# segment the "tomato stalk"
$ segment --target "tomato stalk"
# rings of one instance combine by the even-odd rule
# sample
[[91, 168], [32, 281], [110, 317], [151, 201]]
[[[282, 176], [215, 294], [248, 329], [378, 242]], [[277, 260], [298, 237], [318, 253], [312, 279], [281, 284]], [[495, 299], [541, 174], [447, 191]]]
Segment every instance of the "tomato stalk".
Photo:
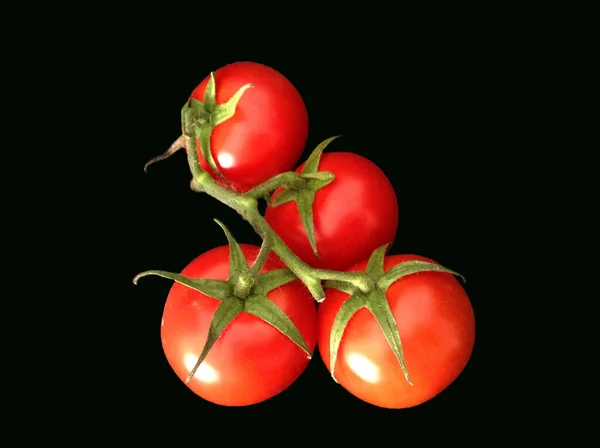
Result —
[[324, 299], [324, 292], [321, 284], [321, 280], [333, 280], [349, 284], [366, 293], [369, 289], [369, 282], [362, 273], [336, 271], [311, 268], [298, 257], [293, 252], [272, 229], [268, 223], [259, 212], [257, 200], [251, 197], [233, 192], [217, 182], [194, 161], [198, 157], [193, 155], [193, 151], [188, 151], [188, 159], [192, 173], [194, 177], [191, 182], [191, 189], [196, 192], [205, 193], [209, 195], [230, 207], [240, 214], [244, 219], [248, 221], [263, 241], [271, 241], [272, 249], [286, 265], [305, 285], [309, 290], [314, 299], [320, 302]]
[[144, 167], [144, 171], [147, 172], [148, 167], [153, 164], [159, 161], [164, 160], [172, 155], [181, 149], [185, 148], [186, 140], [185, 135], [181, 135], [176, 141], [172, 143], [168, 150], [164, 153], [157, 156], [151, 159], [146, 163]]
[[320, 303], [325, 297], [321, 281], [326, 280], [349, 284], [366, 294], [373, 288], [363, 273], [337, 271], [312, 268], [298, 257], [283, 241], [259, 212], [257, 200], [280, 187], [289, 187], [280, 195], [279, 204], [291, 200], [297, 200], [303, 216], [303, 221], [313, 249], [317, 254], [312, 221], [312, 203], [315, 191], [333, 181], [333, 174], [326, 172], [317, 172], [320, 155], [324, 149], [336, 136], [326, 140], [319, 145], [307, 160], [305, 170], [300, 174], [289, 172], [277, 175], [244, 194], [240, 194], [220, 184], [206, 171], [200, 165], [197, 148], [198, 139], [203, 155], [213, 170], [214, 161], [210, 152], [210, 132], [204, 132], [208, 125], [213, 127], [234, 115], [236, 106], [244, 92], [251, 85], [246, 85], [239, 89], [228, 102], [222, 105], [217, 105], [214, 100], [214, 74], [210, 80], [203, 103], [192, 99], [187, 102], [181, 113], [183, 135], [177, 139], [165, 153], [152, 159], [146, 164], [145, 169], [152, 163], [165, 159], [180, 149], [187, 147], [187, 160], [192, 176], [190, 186], [193, 191], [207, 194], [238, 212], [253, 228], [261, 238], [280, 258], [308, 289], [315, 300]]
[[272, 242], [271, 238], [266, 237], [263, 241], [259, 253], [250, 270], [253, 275], [257, 275], [263, 267], [265, 263], [268, 258], [268, 256], [272, 249]]

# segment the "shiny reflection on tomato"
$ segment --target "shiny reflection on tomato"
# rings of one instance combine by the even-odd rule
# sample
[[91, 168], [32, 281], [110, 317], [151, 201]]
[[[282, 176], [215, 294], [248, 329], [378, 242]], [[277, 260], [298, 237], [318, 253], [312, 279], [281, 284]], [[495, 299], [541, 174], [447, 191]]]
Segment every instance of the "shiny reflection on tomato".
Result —
[[220, 153], [218, 157], [218, 161], [221, 167], [224, 168], [231, 168], [234, 164], [234, 160], [231, 154], [227, 153]]
[[355, 353], [351, 353], [347, 358], [347, 362], [350, 368], [361, 378], [366, 381], [370, 383], [374, 383], [378, 382], [379, 378], [379, 368], [374, 363], [364, 356], [360, 354]]

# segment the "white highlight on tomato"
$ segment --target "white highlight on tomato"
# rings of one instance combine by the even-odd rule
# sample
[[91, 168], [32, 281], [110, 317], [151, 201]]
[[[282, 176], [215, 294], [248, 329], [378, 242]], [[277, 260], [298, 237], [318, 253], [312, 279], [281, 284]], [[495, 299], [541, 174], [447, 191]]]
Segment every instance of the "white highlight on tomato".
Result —
[[232, 156], [230, 154], [226, 153], [220, 153], [218, 157], [218, 161], [221, 167], [224, 168], [228, 168], [232, 166], [234, 161]]
[[[198, 368], [195, 373], [194, 377], [203, 382], [208, 383], [212, 383], [218, 381], [218, 375], [217, 371], [204, 361]], [[198, 359], [198, 355], [189, 353], [187, 353], [184, 358], [184, 363], [189, 373], [193, 369]]]
[[374, 383], [378, 381], [379, 377], [379, 368], [375, 364], [365, 357], [359, 354], [352, 353], [348, 356], [347, 360], [350, 367], [356, 374], [364, 380], [370, 383]]

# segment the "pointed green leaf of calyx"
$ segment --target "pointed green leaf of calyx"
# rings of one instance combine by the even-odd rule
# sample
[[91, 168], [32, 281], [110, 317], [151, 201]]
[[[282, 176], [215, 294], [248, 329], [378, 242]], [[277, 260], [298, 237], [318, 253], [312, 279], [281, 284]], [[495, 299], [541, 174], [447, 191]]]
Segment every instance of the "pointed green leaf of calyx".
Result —
[[194, 98], [189, 98], [188, 102], [187, 102], [182, 111], [182, 117], [188, 120], [191, 125], [198, 122], [206, 122], [210, 120], [210, 113], [206, 108], [204, 103]]
[[406, 380], [411, 385], [413, 385], [404, 359], [404, 355], [397, 325], [386, 297], [385, 290], [374, 290], [369, 296], [366, 306], [373, 315], [381, 328], [390, 346], [400, 365]]
[[239, 89], [227, 102], [223, 104], [217, 105], [211, 117], [211, 123], [215, 126], [227, 120], [232, 117], [235, 113], [237, 105], [242, 97], [242, 96], [246, 90], [254, 86], [251, 84], [246, 84]]
[[[297, 193], [289, 193], [288, 197], [282, 199], [293, 200], [288, 198], [292, 196], [297, 203], [298, 211], [312, 250], [315, 256], [319, 258], [314, 227], [313, 206], [316, 191], [332, 182], [336, 178], [332, 173], [328, 172], [318, 173], [319, 161], [324, 150], [331, 142], [340, 136], [335, 136], [327, 139], [320, 143], [311, 154], [306, 161], [303, 167], [301, 177], [306, 180], [306, 185], [297, 189]], [[293, 191], [293, 189], [289, 188], [285, 191]]]
[[306, 161], [302, 170], [302, 174], [314, 173], [318, 172], [318, 167], [321, 156], [325, 148], [334, 140], [341, 136], [337, 135], [329, 138], [320, 143], [313, 151]]
[[253, 294], [244, 301], [244, 310], [248, 313], [253, 315], [271, 325], [297, 345], [306, 353], [309, 359], [313, 356], [302, 335], [291, 319], [272, 301], [265, 294]]
[[192, 98], [189, 98], [184, 105], [181, 110], [181, 119], [182, 133], [183, 135], [192, 136], [193, 131], [195, 128], [194, 120], [194, 116], [192, 110]]
[[222, 222], [217, 219], [213, 220], [222, 228], [227, 238], [230, 250], [230, 259], [229, 282], [236, 282], [240, 277], [248, 275], [250, 270], [246, 259], [241, 248], [228, 229]]
[[138, 274], [133, 280], [133, 282], [136, 286], [140, 278], [151, 275], [158, 276], [172, 280], [202, 293], [210, 297], [221, 300], [232, 295], [232, 290], [231, 286], [228, 282], [220, 280], [194, 278], [190, 278], [177, 273], [173, 273], [160, 270], [150, 270]]
[[265, 294], [272, 290], [297, 279], [296, 275], [288, 268], [283, 268], [274, 270], [258, 275], [256, 284], [253, 290], [253, 294]]
[[314, 229], [313, 206], [315, 195], [315, 191], [306, 190], [299, 192], [297, 199], [297, 205], [301, 220], [315, 257], [320, 257], [316, 246], [316, 238]]
[[335, 177], [332, 173], [328, 171], [323, 171], [325, 172], [318, 172], [302, 174], [301, 177], [309, 181], [314, 179], [316, 180], [325, 181], [329, 181], [329, 182], [335, 178]]
[[330, 335], [330, 371], [333, 378], [337, 383], [334, 372], [339, 346], [341, 342], [343, 334], [350, 319], [355, 315], [357, 311], [365, 306], [365, 296], [359, 293], [351, 295], [342, 305], [335, 316]]
[[464, 281], [465, 281], [464, 277], [460, 274], [457, 273], [438, 264], [415, 260], [409, 260], [411, 261], [406, 261], [394, 266], [382, 275], [377, 281], [377, 286], [384, 291], [397, 280], [407, 275], [430, 271], [447, 273], [458, 276]]
[[346, 293], [350, 295], [354, 294], [357, 290], [357, 288], [348, 282], [336, 280], [326, 280], [323, 285], [326, 288], [332, 288]]
[[215, 81], [214, 72], [210, 72], [209, 79], [207, 85], [205, 89], [203, 105], [207, 112], [211, 113], [215, 110], [216, 106], [216, 85]]
[[381, 246], [374, 250], [369, 259], [365, 270], [365, 274], [374, 281], [378, 280], [384, 272], [384, 261], [388, 244], [386, 244]]
[[278, 193], [272, 201], [269, 202], [272, 207], [276, 207], [283, 204], [288, 202], [297, 200], [299, 191], [295, 189], [291, 188], [286, 188], [286, 189]]
[[211, 170], [229, 185], [230, 184], [221, 172], [216, 163], [212, 154], [210, 140], [212, 134], [213, 126], [211, 123], [203, 123], [197, 125], [196, 132], [200, 143], [200, 147], [202, 154], [204, 158], [207, 162]]
[[302, 176], [307, 180], [307, 187], [309, 191], [315, 192], [331, 183], [335, 179], [335, 175], [330, 172], [320, 172], [318, 173], [310, 173]]
[[[319, 172], [302, 174], [301, 177], [306, 180], [307, 180], [309, 184], [309, 188], [314, 188], [315, 190], [330, 183], [335, 179], [335, 175], [332, 172], [326, 171], [322, 172]], [[315, 189], [310, 183], [313, 182], [315, 186], [319, 186]]]
[[199, 367], [205, 359], [210, 350], [226, 328], [244, 309], [244, 305], [241, 300], [234, 298], [230, 298], [222, 301], [217, 308], [210, 323], [206, 341], [202, 351], [197, 361], [186, 379], [187, 384], [193, 377]]
[[182, 134], [187, 137], [195, 141], [198, 137], [199, 126], [209, 121], [210, 119], [210, 115], [204, 106], [204, 103], [193, 98], [189, 98], [181, 110], [181, 116]]

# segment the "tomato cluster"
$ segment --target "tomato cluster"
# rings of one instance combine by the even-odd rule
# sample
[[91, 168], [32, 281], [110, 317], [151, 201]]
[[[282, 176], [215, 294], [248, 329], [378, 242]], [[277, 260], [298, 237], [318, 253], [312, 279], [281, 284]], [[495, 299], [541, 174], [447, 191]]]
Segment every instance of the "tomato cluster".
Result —
[[[385, 408], [405, 408], [419, 405], [440, 393], [458, 377], [471, 357], [475, 336], [475, 318], [469, 298], [453, 272], [422, 256], [387, 254], [398, 228], [398, 202], [393, 186], [382, 170], [370, 160], [350, 152], [323, 152], [330, 140], [319, 146], [305, 162], [297, 166], [308, 136], [308, 114], [301, 96], [287, 78], [268, 66], [251, 62], [238, 62], [223, 67], [206, 77], [192, 93], [182, 113], [189, 160], [200, 165], [217, 186], [243, 197], [267, 200], [267, 209], [260, 222], [269, 227], [278, 246], [265, 238], [262, 247], [237, 243], [223, 225], [229, 243], [197, 256], [181, 273], [147, 272], [175, 280], [167, 298], [161, 324], [161, 338], [165, 356], [177, 376], [196, 394], [213, 403], [229, 406], [249, 405], [269, 399], [289, 387], [305, 369], [316, 347], [335, 381], [361, 400]], [[325, 297], [312, 297], [288, 261], [292, 255], [305, 265], [305, 271], [321, 279]], [[362, 283], [345, 282], [340, 273], [355, 273]], [[195, 142], [197, 157], [190, 153], [190, 142]]]

